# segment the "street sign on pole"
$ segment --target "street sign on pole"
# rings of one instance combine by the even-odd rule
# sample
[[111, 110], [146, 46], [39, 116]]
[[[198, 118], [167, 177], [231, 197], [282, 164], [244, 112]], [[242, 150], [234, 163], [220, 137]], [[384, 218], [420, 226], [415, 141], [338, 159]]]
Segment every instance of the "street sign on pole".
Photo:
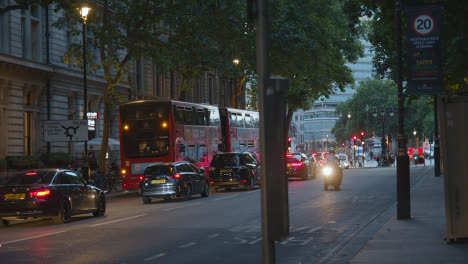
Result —
[[442, 45], [441, 41], [442, 21], [442, 8], [438, 6], [430, 6], [426, 7], [407, 7], [407, 57], [408, 75], [407, 94], [422, 95], [437, 94], [441, 93], [443, 89], [442, 80]]
[[88, 141], [88, 125], [87, 120], [58, 120], [54, 121], [44, 121], [44, 142], [67, 142]]

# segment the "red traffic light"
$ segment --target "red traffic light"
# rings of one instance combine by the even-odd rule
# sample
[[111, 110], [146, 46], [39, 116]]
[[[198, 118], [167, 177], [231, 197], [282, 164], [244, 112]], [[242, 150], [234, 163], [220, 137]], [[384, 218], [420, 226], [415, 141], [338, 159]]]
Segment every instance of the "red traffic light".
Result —
[[289, 141], [287, 142], [289, 142], [293, 141], [292, 140], [291, 136], [290, 138], [289, 136], [287, 140]]
[[353, 139], [356, 140], [357, 140], [357, 136], [353, 136]]
[[363, 136], [366, 134], [363, 132], [361, 132], [360, 135]]

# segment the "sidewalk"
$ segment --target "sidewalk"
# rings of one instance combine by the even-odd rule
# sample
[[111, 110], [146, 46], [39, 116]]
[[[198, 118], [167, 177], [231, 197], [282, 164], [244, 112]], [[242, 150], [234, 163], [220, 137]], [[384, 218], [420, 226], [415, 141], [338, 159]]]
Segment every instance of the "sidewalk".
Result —
[[425, 263], [444, 263], [457, 264], [468, 263], [468, 244], [445, 244], [446, 225], [444, 195], [444, 181], [443, 177], [434, 177], [434, 169], [431, 173], [427, 173], [416, 185], [414, 190], [411, 193], [411, 220], [396, 220], [396, 207], [392, 206], [388, 212], [393, 212], [393, 216], [375, 233], [371, 237], [352, 259], [349, 263], [355, 264], [362, 263], [381, 263], [385, 264], [396, 263]]

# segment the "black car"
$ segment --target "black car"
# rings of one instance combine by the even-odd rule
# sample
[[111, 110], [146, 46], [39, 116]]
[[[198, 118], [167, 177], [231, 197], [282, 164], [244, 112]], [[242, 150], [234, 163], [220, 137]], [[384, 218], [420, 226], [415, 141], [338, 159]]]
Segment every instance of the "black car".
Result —
[[255, 188], [255, 186], [260, 184], [260, 173], [261, 171], [259, 162], [255, 159], [251, 153], [235, 152], [231, 152], [227, 153], [215, 154], [211, 162], [209, 175], [211, 184], [215, 190], [222, 188], [229, 189], [233, 187], [243, 187], [251, 190]]
[[310, 177], [315, 177], [317, 169], [316, 168], [316, 164], [315, 159], [313, 165], [305, 154], [301, 153], [286, 153], [286, 175], [290, 178], [301, 178], [306, 181]]
[[91, 185], [79, 175], [72, 171], [61, 169], [40, 169], [17, 174], [8, 180], [5, 185], [0, 186], [0, 217], [4, 225], [8, 225], [12, 219], [13, 220], [32, 218], [52, 218], [53, 222], [59, 224], [69, 222], [72, 215], [88, 213], [93, 213], [94, 216], [104, 216], [106, 208], [106, 198], [104, 192], [98, 188]]
[[190, 200], [193, 194], [201, 194], [202, 197], [208, 197], [210, 193], [210, 187], [209, 182], [205, 175], [205, 171], [203, 168], [199, 170], [189, 162], [183, 161], [178, 162], [169, 162], [165, 163], [161, 162], [153, 164], [147, 167], [144, 172], [143, 179], [140, 183], [139, 188], [143, 203], [150, 203], [152, 198], [164, 198], [166, 201], [172, 197], [182, 197], [186, 200]]

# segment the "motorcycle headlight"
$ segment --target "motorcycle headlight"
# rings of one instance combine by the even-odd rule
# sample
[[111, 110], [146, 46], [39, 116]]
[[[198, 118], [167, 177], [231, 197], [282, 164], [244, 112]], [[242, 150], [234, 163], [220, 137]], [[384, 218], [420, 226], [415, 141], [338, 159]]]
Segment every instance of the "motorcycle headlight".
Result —
[[325, 167], [323, 170], [324, 175], [328, 176], [329, 175], [332, 173], [333, 169], [330, 167]]

